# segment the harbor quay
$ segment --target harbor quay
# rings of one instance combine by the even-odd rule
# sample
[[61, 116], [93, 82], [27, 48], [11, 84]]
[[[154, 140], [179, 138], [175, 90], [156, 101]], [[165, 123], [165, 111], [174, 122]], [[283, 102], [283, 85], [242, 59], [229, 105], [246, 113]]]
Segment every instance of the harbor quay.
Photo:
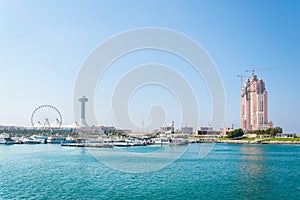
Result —
[[209, 126], [201, 127], [194, 132], [192, 127], [183, 127], [179, 129], [175, 129], [172, 127], [162, 127], [158, 130], [149, 133], [145, 132], [133, 132], [129, 130], [122, 130], [111, 127], [100, 126], [89, 130], [87, 128], [81, 129], [54, 129], [50, 131], [44, 130], [29, 129], [24, 127], [1, 127], [0, 132], [0, 144], [5, 144], [9, 145], [14, 144], [61, 144], [62, 146], [73, 147], [92, 147], [99, 148], [122, 147], [128, 147], [154, 145], [185, 145], [191, 143], [220, 143], [243, 144], [300, 144], [300, 134], [292, 133], [282, 133], [281, 128], [272, 128], [262, 131], [243, 132], [242, 129], [223, 128], [218, 131]]

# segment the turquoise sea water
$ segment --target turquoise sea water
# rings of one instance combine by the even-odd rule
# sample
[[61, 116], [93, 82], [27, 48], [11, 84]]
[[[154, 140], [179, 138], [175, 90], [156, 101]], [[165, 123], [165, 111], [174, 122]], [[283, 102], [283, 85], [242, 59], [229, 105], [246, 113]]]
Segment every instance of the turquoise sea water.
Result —
[[[108, 168], [96, 159], [84, 148], [63, 147], [56, 145], [46, 144], [48, 145], [24, 145], [0, 146], [0, 199], [299, 199], [300, 195], [300, 145], [248, 145], [216, 144], [208, 156], [200, 160], [197, 152], [192, 150], [202, 144], [192, 144], [183, 156], [167, 167], [155, 172], [138, 174], [126, 173]], [[138, 151], [147, 151], [146, 147], [138, 147]]]

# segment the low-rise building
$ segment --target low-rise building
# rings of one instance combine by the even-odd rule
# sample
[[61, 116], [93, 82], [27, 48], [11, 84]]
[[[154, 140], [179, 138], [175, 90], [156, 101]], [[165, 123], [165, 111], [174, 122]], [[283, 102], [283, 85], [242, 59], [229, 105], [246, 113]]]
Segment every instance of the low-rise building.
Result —
[[280, 133], [276, 134], [275, 138], [296, 138], [297, 137], [296, 133]]
[[206, 135], [220, 135], [220, 131], [214, 130], [213, 131], [213, 127], [209, 126], [204, 126], [200, 127], [197, 131], [196, 129], [195, 135], [197, 136]]
[[226, 126], [225, 128], [221, 128], [220, 131], [220, 136], [226, 137], [227, 136], [229, 132], [234, 130], [233, 127], [227, 128]]
[[181, 127], [179, 131], [179, 133], [187, 135], [192, 135], [194, 132], [193, 127], [189, 127], [185, 126], [187, 127]]

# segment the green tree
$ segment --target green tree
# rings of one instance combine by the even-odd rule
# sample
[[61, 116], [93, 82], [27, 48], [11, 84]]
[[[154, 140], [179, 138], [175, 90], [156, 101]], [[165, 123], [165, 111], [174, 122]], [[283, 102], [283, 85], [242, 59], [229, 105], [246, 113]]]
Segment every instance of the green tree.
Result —
[[275, 137], [277, 133], [282, 133], [282, 131], [283, 131], [281, 127], [276, 127], [274, 128], [270, 128], [266, 130], [257, 130], [252, 132], [253, 134], [262, 135], [270, 135], [271, 137]]
[[244, 133], [242, 129], [236, 129], [228, 133], [228, 138], [233, 138], [240, 137], [244, 135]]
[[272, 129], [270, 135], [273, 137], [277, 136], [276, 135], [276, 134], [284, 132], [283, 131], [281, 127], [276, 127]]

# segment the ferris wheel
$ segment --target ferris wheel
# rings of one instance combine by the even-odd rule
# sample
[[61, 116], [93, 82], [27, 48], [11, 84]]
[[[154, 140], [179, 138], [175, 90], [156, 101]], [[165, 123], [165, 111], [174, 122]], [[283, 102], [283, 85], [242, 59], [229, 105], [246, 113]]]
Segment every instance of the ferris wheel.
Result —
[[31, 123], [34, 128], [52, 129], [53, 128], [60, 128], [62, 123], [62, 116], [58, 109], [53, 106], [49, 105], [41, 105], [34, 110], [31, 117]]

